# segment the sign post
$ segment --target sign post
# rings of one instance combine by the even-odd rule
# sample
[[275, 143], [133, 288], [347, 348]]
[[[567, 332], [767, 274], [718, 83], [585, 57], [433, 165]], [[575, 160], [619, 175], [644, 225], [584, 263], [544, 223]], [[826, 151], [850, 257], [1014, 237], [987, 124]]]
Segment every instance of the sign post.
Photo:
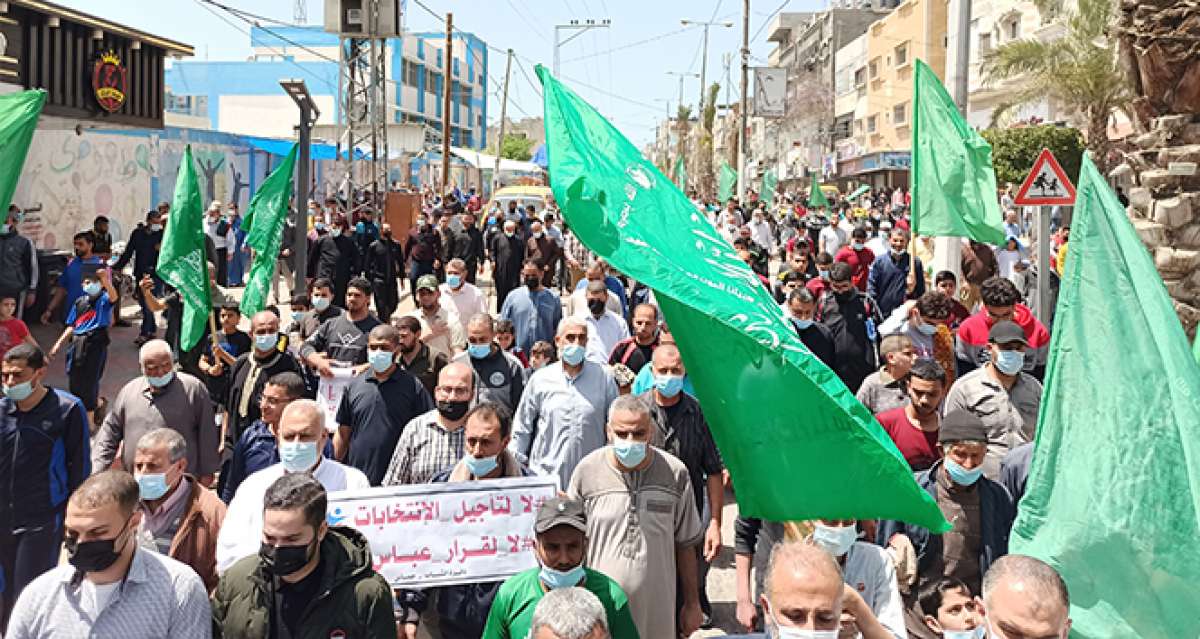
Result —
[[1052, 206], [1068, 206], [1074, 204], [1076, 189], [1057, 160], [1048, 149], [1043, 148], [1013, 201], [1018, 206], [1039, 206], [1039, 213], [1037, 223], [1037, 297], [1034, 314], [1044, 323], [1048, 321], [1050, 310], [1050, 222]]

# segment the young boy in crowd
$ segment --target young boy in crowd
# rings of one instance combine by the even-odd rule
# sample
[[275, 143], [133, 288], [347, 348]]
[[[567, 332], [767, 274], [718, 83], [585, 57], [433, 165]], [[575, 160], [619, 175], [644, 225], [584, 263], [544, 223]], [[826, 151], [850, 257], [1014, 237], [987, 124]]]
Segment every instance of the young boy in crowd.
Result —
[[84, 294], [73, 301], [66, 319], [67, 326], [49, 352], [49, 358], [53, 359], [66, 343], [71, 341], [67, 351], [66, 369], [70, 392], [80, 398], [89, 415], [93, 430], [97, 423], [97, 407], [99, 403], [99, 383], [104, 372], [110, 340], [108, 331], [113, 315], [112, 300], [117, 298], [107, 268], [99, 265], [84, 264], [81, 281]]
[[530, 351], [530, 362], [529, 367], [531, 372], [538, 370], [547, 365], [556, 361], [555, 348], [549, 341], [541, 340], [534, 343]]
[[503, 350], [518, 358], [525, 368], [530, 368], [530, 363], [525, 351], [515, 347], [515, 329], [512, 321], [505, 319], [496, 320], [496, 333], [495, 340]]
[[937, 636], [947, 639], [981, 639], [987, 636], [984, 610], [979, 597], [973, 597], [967, 585], [958, 579], [951, 577], [945, 577], [929, 584], [919, 596], [920, 609], [925, 612], [924, 620], [929, 629]]
[[236, 361], [237, 356], [250, 351], [252, 347], [252, 340], [248, 334], [238, 328], [242, 313], [236, 303], [226, 303], [219, 308], [219, 329], [217, 340], [220, 348], [213, 352], [211, 341], [207, 344], [206, 353], [201, 357], [199, 368], [207, 377], [207, 386], [213, 401], [219, 406], [225, 402], [230, 369]]
[[15, 316], [17, 305], [17, 299], [11, 295], [0, 296], [0, 360], [13, 347], [23, 343], [38, 347], [36, 340], [31, 335], [27, 326], [23, 321]]

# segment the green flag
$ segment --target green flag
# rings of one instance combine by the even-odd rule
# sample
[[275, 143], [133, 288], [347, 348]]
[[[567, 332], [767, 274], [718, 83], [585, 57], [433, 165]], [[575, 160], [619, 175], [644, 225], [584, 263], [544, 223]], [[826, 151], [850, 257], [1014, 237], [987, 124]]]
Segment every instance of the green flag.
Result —
[[687, 188], [688, 177], [683, 155], [678, 156], [674, 167], [673, 178], [677, 186], [682, 190]]
[[11, 203], [46, 96], [46, 91], [38, 89], [7, 94], [0, 97], [0, 168], [0, 210], [5, 211]]
[[913, 232], [918, 235], [931, 236], [966, 237], [979, 241], [999, 245], [1005, 242], [1002, 213], [999, 206], [990, 145], [966, 123], [934, 72], [919, 58], [915, 63], [915, 73], [911, 130], [912, 134], [911, 187]]
[[813, 173], [811, 179], [810, 191], [808, 201], [807, 208], [829, 207], [829, 203], [821, 188], [817, 174]]
[[1194, 548], [1200, 533], [1200, 374], [1160, 275], [1119, 201], [1091, 160], [1086, 156], [1082, 165], [1064, 277], [1061, 284], [1029, 483], [1011, 534], [1010, 551], [1041, 558], [1057, 568], [1068, 585], [1072, 603], [1072, 638], [1200, 637], [1200, 555]]
[[263, 182], [249, 204], [249, 210], [243, 221], [243, 228], [248, 229], [245, 244], [254, 249], [255, 255], [247, 280], [241, 304], [243, 314], [250, 315], [263, 310], [271, 281], [274, 275], [282, 237], [282, 232], [287, 218], [289, 201], [293, 194], [293, 174], [298, 145], [294, 145], [284, 160]]
[[864, 194], [870, 191], [871, 187], [868, 185], [861, 185], [850, 194], [847, 199], [852, 202]]
[[778, 180], [773, 170], [767, 169], [764, 173], [762, 178], [760, 198], [767, 206], [772, 205]]
[[723, 162], [720, 170], [720, 174], [718, 180], [718, 199], [721, 203], [725, 203], [734, 197], [737, 180], [737, 172], [727, 162]]
[[211, 302], [203, 226], [204, 208], [202, 204], [200, 189], [192, 159], [191, 147], [187, 145], [181, 159], [168, 221], [161, 244], [161, 249], [156, 269], [158, 276], [177, 290], [184, 304], [180, 335], [180, 349], [190, 350], [203, 336], [206, 323], [211, 315]]
[[[949, 528], [934, 500], [915, 483], [911, 470], [880, 425], [831, 371], [804, 346], [769, 292], [680, 191], [596, 110], [538, 66], [537, 71], [542, 83], [551, 186], [567, 221], [583, 243], [624, 273], [652, 287], [689, 368], [688, 373], [724, 461], [734, 476], [741, 513], [776, 521], [822, 518], [900, 519], [941, 532]], [[720, 365], [713, 365], [714, 348], [720, 349]], [[793, 409], [803, 405], [802, 416]]]
[[1200, 328], [1197, 331], [1195, 340], [1193, 346], [1193, 354], [1197, 362], [1200, 363]]

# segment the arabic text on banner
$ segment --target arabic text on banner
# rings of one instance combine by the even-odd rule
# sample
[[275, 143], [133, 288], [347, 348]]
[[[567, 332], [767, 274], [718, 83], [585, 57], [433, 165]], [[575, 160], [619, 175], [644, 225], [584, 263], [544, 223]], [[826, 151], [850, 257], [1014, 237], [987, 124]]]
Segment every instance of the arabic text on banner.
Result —
[[368, 539], [375, 568], [395, 587], [416, 588], [502, 580], [526, 569], [536, 566], [534, 524], [539, 505], [556, 495], [556, 479], [549, 477], [527, 477], [480, 481], [397, 486], [331, 493], [328, 513], [328, 523], [354, 527]]

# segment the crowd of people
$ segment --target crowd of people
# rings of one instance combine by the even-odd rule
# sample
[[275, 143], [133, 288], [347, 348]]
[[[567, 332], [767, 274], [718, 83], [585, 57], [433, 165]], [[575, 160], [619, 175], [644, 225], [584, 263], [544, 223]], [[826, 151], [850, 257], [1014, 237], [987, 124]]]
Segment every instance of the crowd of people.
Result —
[[[416, 224], [399, 238], [367, 208], [351, 220], [337, 199], [307, 202], [309, 263], [295, 264], [286, 227], [270, 307], [244, 318], [232, 293], [231, 256], [242, 250], [236, 210], [214, 203], [205, 215], [215, 331], [187, 350], [180, 346], [181, 296], [153, 272], [170, 206], [152, 209], [117, 256], [98, 226], [75, 235], [75, 252], [41, 321], [66, 325], [50, 349], [39, 348], [20, 318], [37, 273], [0, 293], [0, 326], [9, 330], [0, 358], [0, 440], [11, 454], [0, 457], [0, 629], [10, 639], [53, 636], [418, 637], [503, 639], [670, 638], [713, 624], [706, 575], [726, 542], [733, 544], [740, 629], [776, 637], [1065, 637], [1069, 625], [1066, 588], [1053, 570], [1034, 558], [1008, 555], [1008, 538], [1031, 458], [1050, 333], [1025, 304], [1029, 292], [1000, 268], [1002, 247], [964, 244], [963, 283], [951, 271], [928, 273], [924, 238], [911, 243], [905, 193], [865, 195], [863, 214], [845, 200], [810, 210], [783, 196], [776, 207], [734, 200], [708, 213], [776, 300], [799, 338], [874, 415], [953, 527], [941, 534], [903, 522], [848, 519], [777, 523], [739, 515], [733, 540], [721, 538], [726, 497], [735, 491], [690, 383], [686, 364], [648, 286], [625, 277], [586, 249], [550, 201], [541, 209], [510, 204], [487, 211], [475, 192], [426, 193]], [[329, 492], [533, 476], [553, 477], [561, 495], [538, 508], [535, 527], [537, 567], [500, 581], [418, 589], [394, 588], [376, 570], [367, 538], [352, 528], [326, 523]], [[131, 262], [141, 314], [139, 367], [111, 401], [98, 396], [110, 343], [108, 329], [121, 313], [114, 275]], [[314, 401], [322, 380], [351, 377], [333, 414]], [[47, 367], [65, 348], [68, 389], [47, 386]], [[307, 290], [286, 293], [296, 268], [304, 269]], [[0, 244], [16, 234], [17, 211], [10, 213]], [[400, 310], [406, 281], [414, 309]], [[160, 339], [156, 312], [164, 312], [167, 328]]]

